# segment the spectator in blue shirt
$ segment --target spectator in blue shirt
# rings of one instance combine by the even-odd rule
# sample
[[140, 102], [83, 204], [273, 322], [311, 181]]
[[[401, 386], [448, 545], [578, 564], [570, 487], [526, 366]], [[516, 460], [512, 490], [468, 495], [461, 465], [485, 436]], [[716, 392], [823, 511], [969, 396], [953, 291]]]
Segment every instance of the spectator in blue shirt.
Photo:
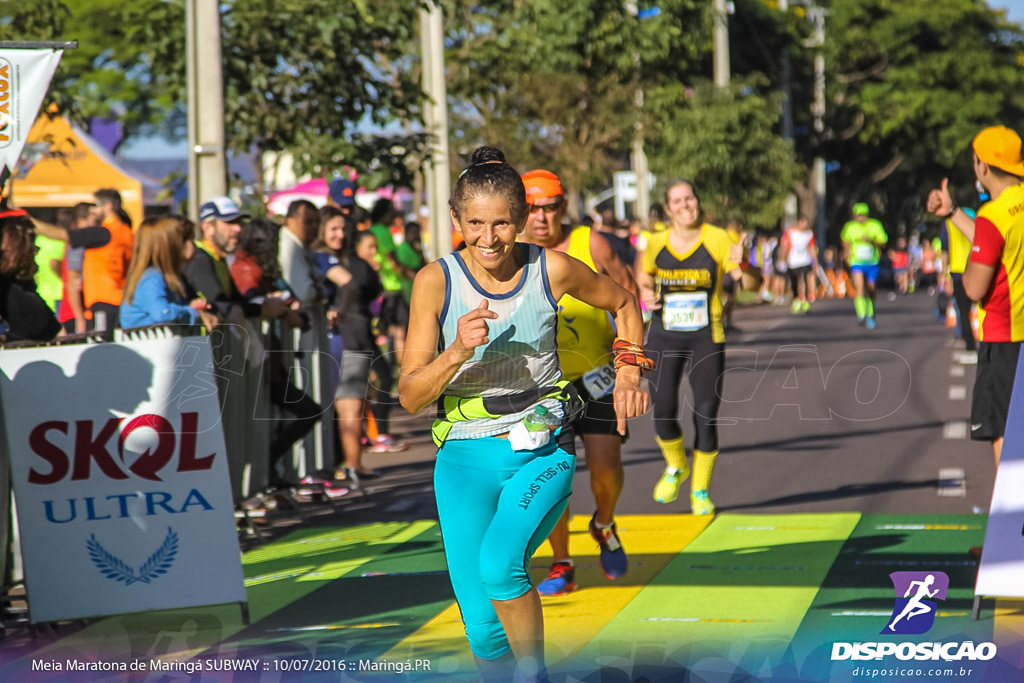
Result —
[[125, 285], [123, 301], [120, 309], [121, 325], [124, 329], [160, 324], [196, 324], [201, 322], [211, 329], [216, 325], [217, 317], [208, 311], [209, 305], [203, 298], [189, 298], [181, 276], [181, 270], [194, 253], [194, 224], [182, 217], [171, 216], [146, 219], [139, 227], [135, 236], [133, 253]]

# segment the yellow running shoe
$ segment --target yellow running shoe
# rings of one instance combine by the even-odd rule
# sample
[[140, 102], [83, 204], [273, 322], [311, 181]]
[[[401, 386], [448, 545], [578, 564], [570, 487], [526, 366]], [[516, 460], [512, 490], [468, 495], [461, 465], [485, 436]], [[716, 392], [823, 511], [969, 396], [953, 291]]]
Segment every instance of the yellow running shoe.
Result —
[[710, 499], [706, 488], [702, 490], [691, 492], [691, 509], [694, 516], [714, 515], [715, 511], [715, 507]]
[[654, 500], [659, 503], [666, 504], [671, 503], [677, 499], [679, 487], [689, 477], [689, 468], [688, 466], [680, 471], [670, 467], [665, 469], [661, 477], [655, 486], [653, 496]]

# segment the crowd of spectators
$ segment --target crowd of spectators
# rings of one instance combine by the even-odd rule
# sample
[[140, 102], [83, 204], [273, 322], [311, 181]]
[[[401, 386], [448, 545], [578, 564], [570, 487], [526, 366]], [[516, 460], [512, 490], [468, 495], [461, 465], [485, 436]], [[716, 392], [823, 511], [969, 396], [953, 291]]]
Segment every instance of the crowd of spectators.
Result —
[[[113, 338], [113, 330], [180, 324], [198, 334], [226, 323], [260, 322], [264, 330], [264, 370], [276, 419], [269, 448], [271, 464], [269, 482], [276, 488], [321, 482], [327, 491], [346, 491], [333, 483], [343, 479], [354, 485], [380, 474], [362, 464], [363, 451], [395, 452], [407, 446], [391, 436], [389, 414], [397, 400], [391, 393], [405, 335], [412, 278], [424, 262], [417, 223], [407, 224], [389, 199], [378, 200], [371, 212], [355, 204], [355, 183], [336, 178], [324, 208], [302, 199], [291, 203], [281, 224], [266, 218], [252, 217], [226, 196], [202, 204], [199, 224], [177, 215], [150, 216], [133, 228], [116, 190], [99, 189], [91, 201], [60, 212], [56, 225], [36, 219], [21, 209], [0, 208], [0, 342], [50, 342], [61, 336], [84, 334]], [[319, 352], [329, 352], [339, 370], [324, 379], [333, 390], [333, 406], [323, 406], [293, 381], [284, 340], [296, 330], [325, 336], [313, 344]], [[335, 420], [339, 437], [333, 465], [300, 481], [285, 456], [321, 420]]]

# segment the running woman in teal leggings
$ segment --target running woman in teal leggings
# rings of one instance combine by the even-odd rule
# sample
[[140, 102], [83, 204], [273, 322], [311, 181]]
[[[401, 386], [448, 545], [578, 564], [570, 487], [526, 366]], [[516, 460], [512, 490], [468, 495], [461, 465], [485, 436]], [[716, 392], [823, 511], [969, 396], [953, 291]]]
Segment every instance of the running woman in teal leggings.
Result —
[[[497, 149], [483, 147], [474, 152], [471, 165], [459, 176], [450, 204], [452, 221], [463, 234], [466, 247], [423, 268], [413, 283], [410, 321], [399, 389], [402, 406], [414, 413], [439, 403], [432, 434], [439, 447], [434, 480], [438, 512], [449, 572], [471, 649], [486, 680], [509, 680], [513, 666], [519, 681], [545, 681], [542, 606], [527, 572], [531, 556], [561, 516], [571, 491], [576, 458], [562, 447], [573, 442], [567, 421], [580, 409], [569, 382], [561, 380], [556, 337], [557, 302], [565, 293], [613, 314], [618, 332], [614, 401], [619, 433], [625, 433], [627, 419], [645, 413], [650, 399], [640, 385], [640, 371], [653, 365], [642, 350], [643, 325], [637, 300], [615, 282], [565, 254], [516, 241], [530, 215], [522, 178]], [[522, 422], [540, 404], [561, 423], [553, 434], [540, 434], [548, 442], [521, 446]]]

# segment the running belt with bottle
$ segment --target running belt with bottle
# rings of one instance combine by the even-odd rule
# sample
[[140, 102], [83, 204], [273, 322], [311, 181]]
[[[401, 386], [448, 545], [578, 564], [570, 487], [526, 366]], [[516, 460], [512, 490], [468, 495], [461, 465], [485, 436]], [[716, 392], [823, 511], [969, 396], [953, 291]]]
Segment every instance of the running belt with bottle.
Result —
[[[516, 245], [524, 250], [526, 259], [519, 282], [508, 293], [496, 294], [485, 291], [472, 275], [458, 251], [439, 259], [446, 281], [445, 301], [441, 315], [441, 348], [446, 348], [458, 336], [458, 318], [478, 308], [482, 299], [487, 299], [489, 308], [499, 317], [488, 321], [490, 343], [476, 349], [473, 357], [462, 365], [439, 401], [439, 416], [434, 428], [435, 442], [476, 438], [504, 434], [529, 414], [537, 403], [544, 405], [555, 421], [561, 423], [565, 415], [563, 402], [541, 390], [562, 386], [556, 337], [557, 325], [557, 306], [548, 283], [544, 250], [535, 245]], [[481, 417], [475, 417], [466, 410], [467, 399], [478, 399]]]

